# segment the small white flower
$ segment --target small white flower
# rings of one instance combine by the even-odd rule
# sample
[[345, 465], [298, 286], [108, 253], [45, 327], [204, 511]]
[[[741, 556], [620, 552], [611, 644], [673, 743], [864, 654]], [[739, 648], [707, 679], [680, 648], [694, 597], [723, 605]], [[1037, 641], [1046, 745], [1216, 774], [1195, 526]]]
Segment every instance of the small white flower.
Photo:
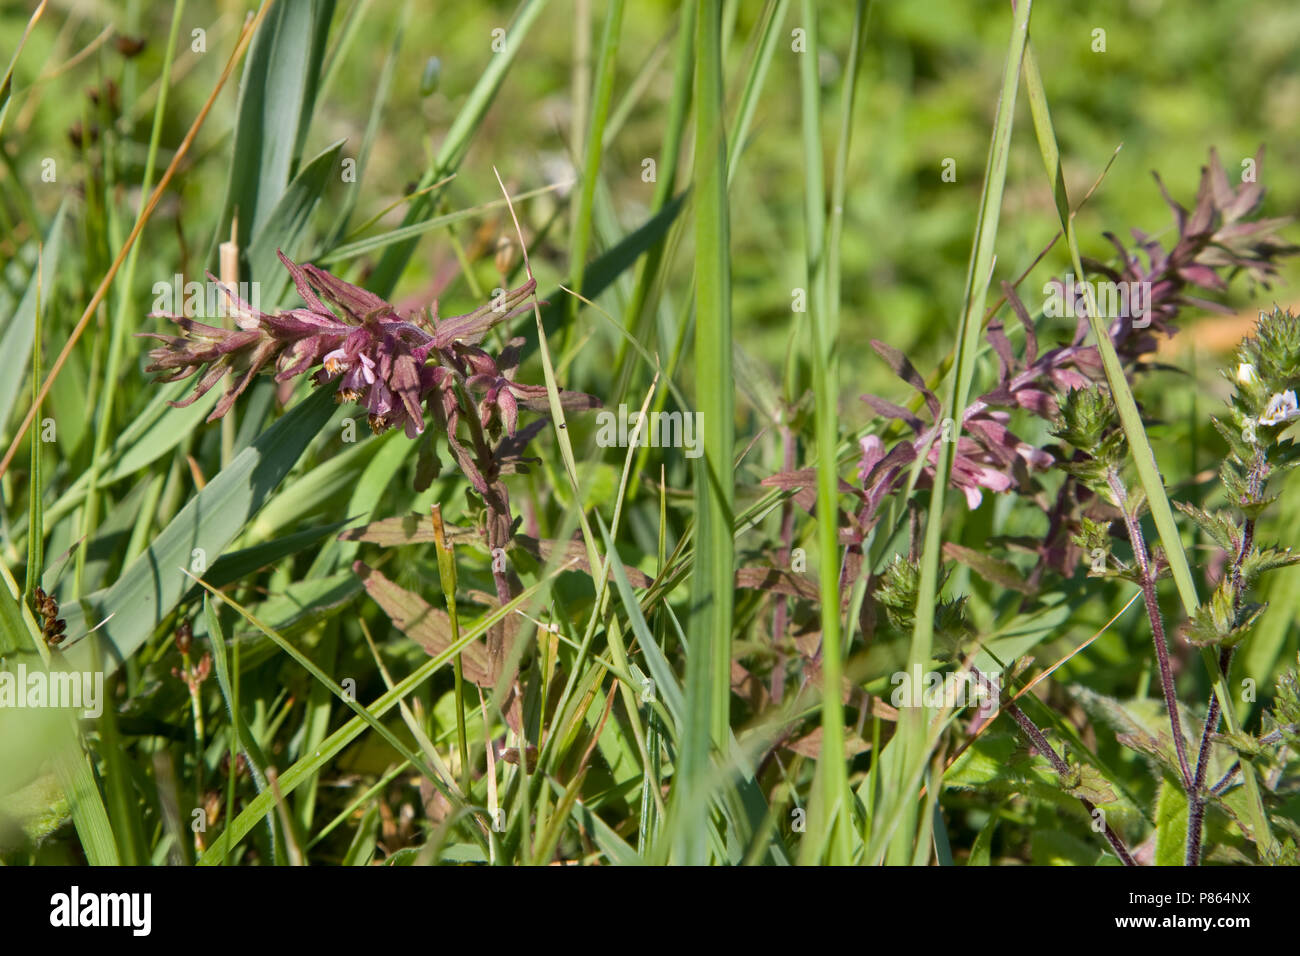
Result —
[[1258, 420], [1261, 425], [1275, 425], [1300, 416], [1300, 405], [1297, 401], [1297, 396], [1293, 390], [1288, 390], [1282, 393], [1276, 393], [1270, 398], [1265, 410]]
[[1247, 363], [1241, 363], [1238, 367], [1236, 375], [1237, 380], [1241, 385], [1251, 386], [1259, 384], [1259, 377], [1253, 364]]

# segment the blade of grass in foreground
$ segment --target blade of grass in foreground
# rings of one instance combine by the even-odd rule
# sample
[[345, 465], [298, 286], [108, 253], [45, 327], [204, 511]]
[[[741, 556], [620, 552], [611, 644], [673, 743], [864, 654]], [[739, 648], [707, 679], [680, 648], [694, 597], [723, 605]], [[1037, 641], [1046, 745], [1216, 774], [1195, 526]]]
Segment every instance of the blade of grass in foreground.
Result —
[[704, 864], [708, 846], [704, 795], [714, 744], [725, 753], [729, 727], [731, 637], [733, 604], [733, 384], [732, 379], [728, 210], [721, 35], [721, 6], [719, 0], [700, 0], [696, 26], [696, 141], [694, 179], [696, 192], [695, 263], [697, 325], [695, 346], [697, 403], [702, 422], [702, 456], [695, 461], [697, 551], [688, 624], [689, 646], [686, 667], [686, 712], [680, 750], [680, 777], [674, 780], [674, 812], [692, 814], [679, 822], [673, 854], [676, 863]]
[[[943, 413], [950, 417], [959, 417], [967, 404], [974, 374], [982, 314], [991, 276], [1019, 78], [1032, 4], [1031, 0], [1023, 0], [1017, 6], [1001, 88], [966, 284], [955, 366]], [[961, 431], [959, 422], [952, 442], [940, 442], [920, 561], [920, 578], [915, 623], [909, 652], [908, 669], [925, 669], [932, 655], [933, 616], [929, 611], [937, 602], [943, 514], [956, 440]], [[914, 781], [918, 782], [928, 761], [927, 727], [930, 710], [923, 707], [903, 708], [899, 722], [899, 736], [903, 742], [903, 773], [901, 787], [886, 800], [897, 799], [904, 811], [901, 822], [890, 841], [888, 862], [900, 864], [911, 863], [918, 810]]]
[[818, 31], [817, 10], [812, 0], [804, 0], [802, 8], [808, 51], [799, 57], [804, 158], [806, 266], [817, 457], [817, 517], [822, 636], [822, 743], [809, 810], [809, 827], [800, 861], [817, 862], [828, 849], [827, 861], [838, 866], [848, 864], [851, 851], [849, 817], [851, 804], [844, 758], [843, 708], [840, 691], [842, 668], [840, 613], [838, 516], [838, 477], [836, 455], [838, 390], [829, 313], [825, 251], [826, 223], [821, 126]]
[[[1102, 317], [1098, 315], [1093, 290], [1086, 280], [1060, 163], [1060, 154], [1040, 73], [1031, 48], [1026, 53], [1024, 66], [1027, 91], [1036, 132], [1047, 174], [1052, 183], [1057, 210], [1062, 224], [1074, 272], [1085, 293], [1087, 313], [1114, 400], [1150, 510], [1187, 615], [1193, 614], [1199, 606], [1197, 591], [1169, 501], [1131, 389]], [[1252, 761], [1242, 760], [1242, 779], [1256, 837], [1262, 851], [1273, 849], [1274, 842]], [[1226, 676], [1221, 669], [1215, 647], [1202, 647], [1201, 654], [1230, 733], [1237, 734], [1242, 731]]]
[[[695, 0], [685, 0], [679, 11], [678, 40], [673, 85], [657, 170], [655, 191], [650, 206], [651, 215], [659, 213], [672, 198], [678, 178], [679, 156], [686, 126], [691, 93], [694, 59]], [[636, 342], [648, 341], [655, 303], [649, 294], [657, 281], [662, 281], [661, 270], [668, 244], [663, 238], [651, 246], [638, 269], [634, 291], [625, 314], [625, 326]], [[626, 365], [628, 345], [625, 340], [620, 345], [614, 368], [618, 385], [616, 393], [620, 398], [627, 393], [632, 369]]]
[[[7, 356], [22, 355], [31, 351], [36, 325], [36, 304], [41, 289], [47, 290], [53, 287], [53, 279], [56, 274], [63, 241], [63, 233], [69, 204], [65, 199], [56, 213], [39, 248], [38, 267], [31, 276], [15, 311], [9, 319], [7, 327], [0, 339], [0, 353]], [[23, 378], [17, 374], [0, 375], [0, 431], [8, 421], [17, 401]], [[34, 397], [43, 398], [38, 390]]]
[[[460, 640], [422, 663], [406, 677], [364, 709], [372, 720], [379, 720], [401, 700], [409, 695], [449, 662], [468, 645], [484, 635], [489, 628], [526, 605], [555, 578], [556, 571], [525, 590], [511, 602], [488, 613], [462, 632]], [[318, 749], [300, 759], [279, 775], [280, 792], [285, 797], [333, 759], [371, 724], [359, 714], [328, 736]], [[273, 797], [269, 790], [261, 793], [246, 805], [198, 861], [200, 865], [219, 865], [236, 842], [252, 830], [273, 808]]]
[[[75, 639], [111, 615], [98, 634], [105, 642], [110, 672], [137, 651], [187, 592], [192, 583], [181, 569], [200, 559], [206, 564], [217, 559], [264, 504], [317, 433], [335, 415], [336, 407], [327, 388], [299, 402], [207, 484], [177, 515], [109, 589], [85, 596], [77, 603], [64, 606], [68, 632]], [[73, 644], [66, 654], [72, 666], [85, 669], [88, 647], [84, 641]]]
[[[116, 866], [120, 863], [114, 833], [95, 778], [88, 754], [83, 749], [73, 716], [60, 713], [47, 723], [54, 733], [49, 745], [57, 778], [68, 802], [76, 831], [87, 860], [92, 865]], [[49, 668], [50, 656], [32, 614], [18, 602], [22, 593], [7, 567], [0, 563], [0, 648], [19, 650], [33, 645], [44, 667]]]

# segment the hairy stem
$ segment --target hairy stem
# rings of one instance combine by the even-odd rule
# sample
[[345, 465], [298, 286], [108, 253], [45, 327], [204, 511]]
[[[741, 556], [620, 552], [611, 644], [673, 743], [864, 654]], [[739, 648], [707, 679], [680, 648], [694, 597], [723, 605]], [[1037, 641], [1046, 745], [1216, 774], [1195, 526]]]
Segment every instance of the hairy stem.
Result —
[[[1211, 693], [1199, 749], [1193, 791], [1190, 799], [1185, 863], [1189, 866], [1199, 865], [1200, 861], [1205, 808], [1209, 798], [1216, 791], [1204, 792], [1212, 737], [1218, 730], [1221, 714], [1219, 702], [1216, 695]], [[1255, 519], [1247, 518], [1242, 525], [1242, 534], [1231, 572], [1234, 598], [1234, 611], [1239, 610], [1243, 599], [1242, 570], [1245, 559], [1252, 549], [1255, 530]], [[1232, 648], [1223, 648], [1220, 657], [1220, 668], [1226, 676], [1231, 661]], [[1257, 474], [1262, 470], [1259, 454], [1251, 471], [1252, 488], [1258, 484]]]
[[[1066, 760], [1057, 754], [1042, 732], [1028, 715], [1015, 704], [1009, 702], [1000, 708], [1013, 718], [1034, 747], [1047, 758], [1058, 775], [1065, 776], [1071, 772]], [[1105, 820], [1102, 810], [1105, 837], [1125, 866], [1135, 866], [1136, 862], [1121, 839]], [[969, 668], [978, 681], [997, 698], [998, 687], [972, 663]], [[1095, 819], [1096, 806], [1086, 799], [1078, 797], [1090, 818]]]
[[1140, 585], [1151, 626], [1163, 692], [1169, 716], [1174, 745], [1182, 777], [1183, 786], [1190, 799], [1193, 793], [1193, 775], [1188, 761], [1163, 621], [1157, 598], [1154, 575], [1138, 519], [1129, 506], [1127, 493], [1116, 471], [1112, 468], [1107, 470], [1107, 482], [1122, 513], [1130, 542], [1139, 571]]
[[[1008, 704], [1004, 708], [1020, 727], [1036, 749], [1046, 757], [1058, 774], [1064, 776], [1070, 773], [1069, 765], [1061, 756], [1057, 754], [1041, 731], [1028, 716], [1016, 704]], [[1136, 862], [1120, 838], [1108, 823], [1104, 823], [1104, 836], [1125, 866], [1136, 866]], [[1078, 797], [1090, 818], [1096, 819], [1096, 807], [1085, 798]]]
[[[461, 420], [467, 425], [473, 449], [474, 462], [487, 488], [480, 493], [486, 509], [484, 536], [491, 558], [492, 575], [498, 602], [504, 607], [520, 593], [521, 587], [504, 556], [513, 538], [513, 524], [508, 492], [500, 477], [500, 465], [473, 403], [464, 392], [459, 393], [462, 410]], [[490, 629], [487, 636], [489, 674], [494, 686], [500, 681], [506, 661], [510, 658], [517, 626], [515, 617], [508, 617]], [[508, 723], [520, 733], [518, 702], [508, 697], [509, 702], [503, 709]]]

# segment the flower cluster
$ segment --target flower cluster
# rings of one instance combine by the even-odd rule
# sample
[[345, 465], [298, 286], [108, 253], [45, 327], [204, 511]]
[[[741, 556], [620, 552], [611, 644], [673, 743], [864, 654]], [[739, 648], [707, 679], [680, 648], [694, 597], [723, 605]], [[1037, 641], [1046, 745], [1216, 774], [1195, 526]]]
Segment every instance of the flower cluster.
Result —
[[[1149, 284], [1151, 299], [1148, 313], [1150, 327], [1145, 331], [1135, 328], [1130, 319], [1117, 319], [1109, 331], [1121, 356], [1133, 358], [1158, 347], [1151, 330], [1170, 335], [1175, 331], [1170, 324], [1184, 305], [1216, 312], [1231, 312], [1223, 305], [1189, 293], [1192, 286], [1219, 293], [1227, 289], [1229, 280], [1240, 270], [1266, 288], [1277, 273], [1276, 259], [1298, 251], [1276, 232], [1288, 219], [1254, 219], [1266, 192], [1258, 181], [1244, 182], [1233, 188], [1215, 151], [1211, 149], [1208, 167], [1203, 167], [1195, 208], [1190, 212], [1170, 197], [1158, 175], [1153, 174], [1162, 194], [1174, 215], [1178, 238], [1167, 252], [1158, 240], [1132, 229], [1135, 249], [1129, 251], [1113, 233], [1104, 234], [1118, 252], [1119, 264], [1114, 267], [1088, 260], [1090, 273], [1116, 282]], [[1252, 163], [1256, 171], [1262, 159], [1262, 150]], [[1144, 268], [1138, 251], [1148, 258]]]
[[[957, 421], [940, 419], [941, 405], [904, 355], [880, 342], [871, 343], [898, 375], [920, 393], [932, 421], [874, 396], [862, 397], [879, 415], [906, 423], [912, 434], [887, 450], [878, 435], [863, 438], [859, 474], [863, 492], [846, 538], [862, 540], [878, 519], [879, 505], [900, 487], [918, 456], [927, 455], [918, 484], [923, 487], [933, 480], [938, 441], [956, 441], [950, 484], [962, 491], [971, 509], [980, 505], [982, 491], [1014, 491], [1037, 498], [1052, 522], [1039, 554], [1046, 565], [1068, 574], [1078, 558], [1070, 539], [1071, 515], [1089, 492], [1068, 481], [1050, 501], [1032, 475], [1061, 461], [1061, 449], [1039, 448], [1021, 440], [1007, 427], [1012, 413], [1020, 408], [1049, 421], [1058, 419], [1058, 395], [1105, 381], [1098, 348], [1084, 344], [1091, 328], [1081, 302], [1070, 342], [1040, 352], [1033, 319], [1009, 283], [1002, 287], [1025, 334], [1023, 356], [1016, 356], [1000, 319], [990, 320], [985, 336], [999, 362], [998, 384], [967, 407]], [[1252, 219], [1263, 199], [1263, 188], [1254, 181], [1232, 186], [1214, 152], [1203, 171], [1195, 208], [1190, 213], [1161, 190], [1173, 211], [1178, 234], [1170, 249], [1135, 229], [1136, 251], [1130, 251], [1111, 233], [1105, 235], [1119, 252], [1119, 266], [1088, 262], [1089, 274], [1119, 283], [1139, 283], [1151, 291], [1140, 324], [1130, 314], [1114, 318], [1108, 331], [1119, 357], [1130, 375], [1144, 368], [1138, 359], [1158, 348], [1156, 333], [1171, 336], [1178, 330], [1171, 324], [1185, 305], [1225, 312], [1224, 307], [1190, 294], [1193, 287], [1222, 292], [1231, 277], [1242, 270], [1264, 286], [1277, 275], [1276, 259], [1299, 251], [1275, 234], [1282, 219]], [[1244, 415], [1260, 425], [1278, 424], [1300, 415], [1293, 389], [1261, 385], [1256, 408]]]
[[[1287, 312], [1279, 310], [1268, 316], [1262, 316], [1256, 334], [1244, 340], [1238, 349], [1236, 373], [1224, 373], [1236, 387], [1230, 405], [1231, 429], [1224, 422], [1215, 422], [1234, 445], [1262, 445], [1279, 434], [1292, 421], [1300, 417], [1300, 409], [1295, 390], [1300, 381], [1300, 319]], [[1245, 461], [1253, 457], [1253, 451], [1238, 446], [1235, 450]], [[1273, 457], [1289, 456], [1294, 446], [1288, 445], [1277, 450]]]
[[[167, 312], [154, 314], [171, 319], [184, 331], [181, 335], [141, 333], [164, 343], [151, 351], [147, 371], [160, 373], [159, 381], [178, 381], [203, 371], [191, 396], [176, 405], [190, 405], [229, 373], [233, 380], [207, 420], [222, 418], [260, 370], [274, 369], [276, 382], [285, 382], [311, 371], [316, 385], [338, 380], [338, 400], [362, 405], [375, 432], [401, 426], [412, 439], [425, 431], [424, 408], [452, 435], [462, 408], [462, 393], [479, 396], [475, 415], [483, 428], [515, 436], [520, 406], [542, 412], [548, 407], [545, 387], [519, 384], [511, 379], [517, 364], [517, 347], [508, 348], [496, 359], [478, 345], [490, 329], [512, 317], [535, 290], [532, 280], [467, 314], [439, 321], [435, 307], [426, 315], [402, 316], [390, 303], [311, 264], [298, 264], [278, 253], [306, 307], [269, 314], [256, 310], [209, 274], [230, 302], [236, 328], [220, 328]], [[563, 392], [566, 408], [590, 408], [599, 403], [589, 396]]]

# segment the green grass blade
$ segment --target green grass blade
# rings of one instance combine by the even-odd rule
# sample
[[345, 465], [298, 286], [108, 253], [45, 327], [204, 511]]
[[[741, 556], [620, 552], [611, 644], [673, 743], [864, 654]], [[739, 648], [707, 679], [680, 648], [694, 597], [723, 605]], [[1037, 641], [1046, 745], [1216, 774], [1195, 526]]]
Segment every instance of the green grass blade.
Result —
[[[966, 284], [955, 365], [942, 412], [955, 419], [966, 408], [973, 380], [983, 311], [991, 276], [1021, 64], [1026, 43], [1032, 0], [1023, 0], [1017, 6], [1000, 93]], [[908, 667], [924, 669], [932, 656], [933, 616], [924, 611], [935, 606], [938, 595], [938, 575], [942, 544], [943, 513], [956, 442], [940, 442], [921, 555], [921, 571], [915, 625], [909, 650]], [[926, 726], [930, 715], [927, 707], [904, 708], [898, 728], [904, 742], [906, 780], [920, 773], [927, 760]], [[909, 804], [904, 826], [899, 828], [890, 853], [890, 862], [907, 863], [911, 859], [916, 820], [915, 794], [909, 789], [898, 797]]]
[[[613, 0], [608, 5], [601, 41], [597, 78], [586, 135], [586, 148], [581, 177], [581, 189], [574, 217], [569, 254], [572, 285], [577, 292], [582, 293], [593, 219], [592, 215], [605, 139], [605, 128], [611, 104], [624, 8], [624, 0]], [[567, 351], [570, 330], [577, 312], [578, 300], [572, 296], [567, 300], [569, 321], [565, 327], [565, 338], [560, 350], [561, 354]]]
[[250, 278], [258, 282], [262, 309], [271, 309], [282, 303], [289, 288], [290, 276], [276, 254], [280, 249], [291, 258], [295, 257], [310, 218], [330, 184], [338, 174], [340, 163], [339, 157], [345, 140], [338, 140], [314, 157], [297, 173], [278, 198], [267, 221], [255, 233], [246, 251]]
[[817, 515], [822, 646], [822, 744], [813, 796], [810, 801], [809, 832], [804, 841], [803, 859], [814, 858], [815, 847], [829, 847], [829, 861], [840, 866], [848, 862], [850, 839], [848, 814], [850, 805], [843, 745], [843, 710], [840, 691], [842, 667], [839, 572], [837, 438], [837, 375], [833, 358], [834, 340], [829, 318], [825, 244], [826, 226], [821, 124], [818, 29], [818, 13], [812, 0], [804, 0], [802, 11], [808, 51], [799, 57], [805, 192], [804, 209], [806, 244], [805, 277], [809, 305], [817, 456]]
[[[46, 290], [51, 290], [58, 266], [68, 205], [66, 200], [60, 205], [41, 246], [41, 258], [39, 273], [34, 271], [14, 314], [10, 317], [0, 341], [0, 354], [12, 356], [31, 354], [35, 331], [38, 286]], [[9, 374], [0, 376], [0, 431], [5, 431], [23, 382], [22, 375]]]
[[[334, 413], [333, 396], [322, 389], [298, 404], [220, 472], [192, 499], [110, 589], [90, 595], [77, 605], [69, 603], [64, 610], [70, 637], [77, 638], [112, 614], [98, 633], [111, 657], [106, 666], [112, 671], [140, 647], [189, 589], [192, 582], [184, 571], [197, 559], [214, 562], [269, 497], [309, 443]], [[89, 649], [82, 641], [72, 646], [67, 655], [74, 665], [84, 667]]]
[[[531, 27], [546, 6], [546, 0], [524, 0], [506, 32], [502, 49], [494, 53], [449, 129], [436, 156], [420, 181], [418, 189], [425, 189], [455, 171], [464, 157], [474, 133], [478, 130], [506, 75], [518, 54]], [[367, 288], [382, 296], [390, 295], [416, 246], [415, 238], [409, 238], [387, 249], [367, 282]], [[401, 225], [407, 227], [423, 222], [434, 208], [440, 191], [435, 190], [421, 196], [409, 204]]]
[[[1055, 201], [1077, 279], [1084, 291], [1088, 318], [1147, 503], [1162, 544], [1186, 614], [1190, 616], [1199, 607], [1199, 597], [1168, 497], [1131, 388], [1102, 317], [1098, 315], [1094, 294], [1083, 267], [1060, 161], [1060, 154], [1040, 73], [1031, 48], [1025, 58], [1025, 78], [1035, 129], [1047, 174], [1053, 185]], [[1242, 762], [1242, 779], [1257, 839], [1264, 851], [1272, 850], [1275, 844], [1253, 764], [1247, 759]], [[1231, 689], [1220, 667], [1216, 648], [1202, 647], [1201, 655], [1230, 734], [1242, 733], [1242, 726], [1236, 713]]]
[[731, 325], [729, 215], [726, 188], [727, 147], [724, 128], [723, 55], [721, 43], [721, 10], [719, 0], [700, 0], [697, 14], [696, 33], [695, 267], [697, 324], [695, 345], [697, 405], [702, 418], [703, 454], [695, 463], [697, 527], [697, 561], [692, 579], [685, 701], [686, 712], [673, 795], [678, 813], [689, 812], [692, 817], [679, 826], [673, 855], [679, 863], [704, 863], [708, 849], [705, 793], [710, 772], [712, 746], [724, 753], [729, 729], [731, 639], [734, 595], [733, 502], [734, 397], [731, 364]]
[[242, 249], [247, 249], [251, 241], [272, 218], [275, 207], [295, 173], [302, 144], [311, 121], [326, 36], [334, 8], [334, 0], [298, 0], [293, 3], [276, 3], [252, 40], [240, 86], [230, 171], [221, 223], [215, 236], [219, 242], [230, 236], [232, 219], [238, 217], [237, 241]]

